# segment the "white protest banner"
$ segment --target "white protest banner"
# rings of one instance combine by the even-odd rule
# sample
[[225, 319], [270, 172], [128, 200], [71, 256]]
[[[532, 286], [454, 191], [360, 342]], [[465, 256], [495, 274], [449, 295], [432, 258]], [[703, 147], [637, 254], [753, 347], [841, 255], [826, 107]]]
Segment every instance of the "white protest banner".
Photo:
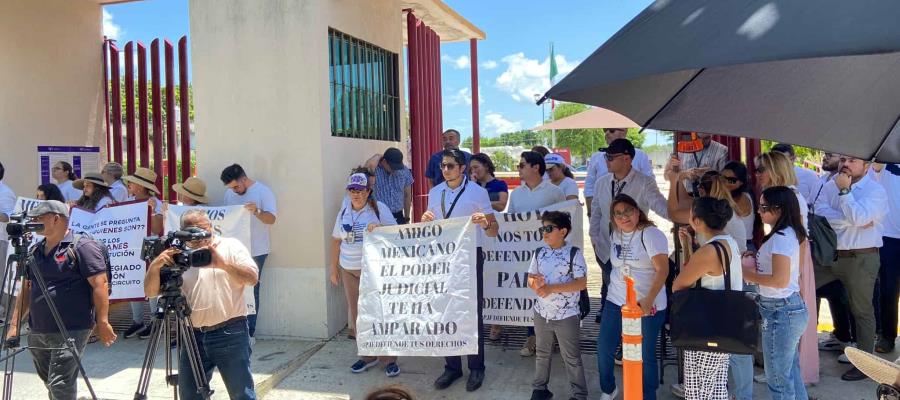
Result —
[[[39, 204], [46, 201], [30, 198], [18, 197], [14, 209], [13, 214], [26, 213]], [[3, 293], [10, 293], [10, 287], [16, 273], [15, 269], [11, 269], [7, 278], [3, 285]], [[11, 241], [7, 243], [6, 257], [3, 261], [3, 266], [6, 267], [8, 258], [16, 252]], [[35, 233], [31, 235], [31, 241], [25, 245], [29, 248], [43, 239], [42, 235]], [[0, 223], [0, 240], [6, 240], [6, 223]], [[12, 292], [13, 295], [17, 296], [20, 290], [20, 286], [17, 281], [15, 288]]]
[[455, 218], [446, 220], [408, 225], [382, 227], [364, 235], [364, 263], [360, 281], [359, 312], [356, 326], [358, 353], [365, 356], [448, 356], [474, 354], [478, 353], [477, 293], [475, 228], [468, 218]]
[[104, 243], [109, 251], [112, 275], [110, 300], [136, 300], [144, 298], [143, 282], [146, 271], [146, 264], [140, 257], [143, 240], [147, 235], [148, 230], [149, 210], [146, 201], [140, 201], [121, 203], [105, 207], [95, 213], [75, 206], [70, 212], [69, 228], [74, 232], [87, 232], [95, 239]]
[[[191, 209], [201, 209], [205, 211], [211, 222], [216, 235], [237, 239], [249, 249], [251, 244], [250, 220], [251, 216], [244, 206], [224, 206], [218, 207], [198, 206], [168, 205], [164, 223], [165, 232], [176, 231], [180, 229], [180, 217], [187, 211]], [[247, 286], [244, 292], [244, 297], [247, 304], [248, 314], [255, 314], [255, 302], [253, 290], [253, 286]]]
[[566, 239], [567, 243], [583, 249], [582, 209], [577, 200], [570, 200], [530, 212], [494, 214], [499, 224], [499, 233], [497, 238], [488, 238], [483, 247], [484, 260], [483, 277], [484, 288], [483, 321], [487, 324], [522, 326], [533, 326], [533, 306], [538, 297], [527, 285], [527, 272], [536, 249], [544, 245], [542, 234], [538, 230], [542, 224], [540, 218], [544, 211], [562, 211], [570, 213], [572, 217], [572, 230]]

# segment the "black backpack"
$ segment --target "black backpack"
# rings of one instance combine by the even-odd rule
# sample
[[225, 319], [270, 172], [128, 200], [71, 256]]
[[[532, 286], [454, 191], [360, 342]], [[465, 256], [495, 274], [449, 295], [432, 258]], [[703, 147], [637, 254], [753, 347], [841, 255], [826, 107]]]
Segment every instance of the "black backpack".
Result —
[[[586, 288], [580, 291], [579, 302], [580, 319], [584, 319], [590, 312], [590, 298]], [[572, 245], [570, 252], [567, 275], [573, 276], [573, 265], [575, 256], [579, 249]], [[534, 258], [537, 259], [542, 249], [542, 247], [535, 250]]]
[[108, 292], [111, 296], [112, 290], [112, 280], [111, 265], [109, 253], [107, 246], [101, 241], [94, 239], [89, 233], [74, 233], [72, 242], [70, 242], [66, 250], [66, 256], [67, 260], [74, 263], [78, 262], [77, 252], [76, 250], [81, 247], [82, 239], [87, 239], [96, 242], [102, 251], [103, 256], [106, 269], [106, 273], [108, 282]]
[[812, 203], [808, 205], [808, 213], [807, 217], [811, 255], [816, 264], [822, 266], [834, 266], [837, 258], [837, 237], [835, 232], [825, 217], [815, 214], [814, 210], [814, 206], [821, 193], [824, 188], [830, 181], [826, 181], [819, 190], [815, 198]]

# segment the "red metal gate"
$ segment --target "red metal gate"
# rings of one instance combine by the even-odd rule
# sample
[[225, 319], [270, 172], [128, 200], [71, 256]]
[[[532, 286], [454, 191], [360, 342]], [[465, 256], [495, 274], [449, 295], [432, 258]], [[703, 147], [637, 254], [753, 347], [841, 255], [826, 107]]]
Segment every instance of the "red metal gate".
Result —
[[[139, 167], [152, 168], [158, 176], [156, 184], [161, 198], [174, 202], [176, 197], [170, 186], [192, 175], [192, 167], [190, 143], [190, 122], [187, 39], [185, 35], [178, 42], [178, 104], [176, 108], [175, 47], [169, 40], [163, 40], [163, 51], [165, 86], [161, 81], [160, 39], [155, 39], [151, 42], [150, 55], [149, 101], [148, 102], [147, 49], [142, 42], [137, 41], [137, 62], [135, 62], [135, 42], [127, 42], [122, 52], [114, 40], [105, 39], [102, 50], [104, 62], [103, 83], [105, 90], [107, 149], [108, 160], [122, 163], [129, 175]], [[119, 58], [124, 53], [124, 77], [121, 72]], [[123, 149], [123, 125], [125, 130], [124, 139], [127, 148]], [[180, 116], [180, 127], [176, 122], [176, 114]], [[123, 114], [122, 100], [123, 96], [125, 101]], [[179, 172], [178, 161], [182, 161]], [[135, 78], [135, 65], [138, 69]]]

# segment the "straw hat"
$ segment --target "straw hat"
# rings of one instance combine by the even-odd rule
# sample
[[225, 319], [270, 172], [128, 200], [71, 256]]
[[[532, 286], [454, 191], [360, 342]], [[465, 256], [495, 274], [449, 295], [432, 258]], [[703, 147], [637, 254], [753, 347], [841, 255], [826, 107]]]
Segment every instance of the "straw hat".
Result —
[[195, 177], [190, 177], [185, 180], [183, 184], [174, 184], [172, 187], [175, 192], [203, 204], [209, 203], [208, 199], [206, 196], [206, 184], [202, 179]]
[[875, 355], [850, 347], [846, 347], [845, 353], [852, 364], [867, 376], [880, 384], [891, 385], [895, 384], [900, 374], [900, 365], [883, 359]]
[[124, 177], [123, 180], [127, 183], [133, 183], [147, 189], [152, 193], [157, 194], [158, 190], [156, 186], [157, 174], [153, 171], [147, 168], [137, 168], [133, 174]]
[[73, 185], [74, 189], [83, 190], [85, 182], [89, 182], [95, 185], [106, 187], [108, 188], [109, 184], [105, 182], [101, 174], [97, 173], [86, 173], [82, 179], [74, 180]]

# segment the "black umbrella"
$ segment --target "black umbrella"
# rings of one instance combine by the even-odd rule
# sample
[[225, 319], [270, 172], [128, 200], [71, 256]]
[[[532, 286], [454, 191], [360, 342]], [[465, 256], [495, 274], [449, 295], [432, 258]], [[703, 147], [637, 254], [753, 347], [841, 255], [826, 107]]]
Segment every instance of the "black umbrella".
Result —
[[814, 1], [710, 0], [660, 0], [649, 6], [544, 95], [539, 103], [549, 98], [598, 106], [619, 112], [646, 128], [705, 132], [782, 141], [889, 163], [900, 161], [900, 0], [818, 0]]

